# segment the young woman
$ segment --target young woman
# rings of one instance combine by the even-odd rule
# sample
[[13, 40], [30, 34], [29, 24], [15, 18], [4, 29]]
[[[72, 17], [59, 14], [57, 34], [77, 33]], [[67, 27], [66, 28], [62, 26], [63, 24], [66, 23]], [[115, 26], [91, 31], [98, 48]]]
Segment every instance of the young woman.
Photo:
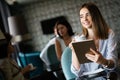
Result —
[[14, 52], [14, 49], [10, 42], [10, 41], [12, 37], [8, 34], [5, 33], [5, 38], [6, 36], [5, 43], [1, 43], [0, 46], [0, 56], [1, 62], [0, 67], [3, 71], [5, 74], [6, 80], [27, 80], [24, 76], [24, 74], [30, 71], [31, 71], [31, 66], [29, 65], [24, 68], [20, 68], [17, 63], [11, 56]]
[[74, 35], [74, 33], [70, 24], [65, 20], [59, 20], [58, 22], [57, 20], [55, 27], [56, 25], [58, 35], [60, 36], [56, 38], [55, 44], [56, 52], [58, 60], [61, 60], [61, 56], [63, 51], [69, 44], [71, 42]]
[[85, 55], [87, 59], [91, 60], [93, 62], [81, 64], [78, 60], [71, 45], [70, 46], [71, 50], [72, 48], [72, 62], [71, 69], [74, 74], [76, 74], [78, 80], [106, 80], [104, 77], [98, 77], [90, 79], [89, 78], [88, 76], [88, 78], [84, 78], [83, 74], [86, 72], [91, 72], [96, 70], [100, 68], [106, 69], [107, 70], [111, 70], [115, 68], [116, 67], [117, 59], [117, 54], [116, 47], [117, 43], [116, 41], [115, 34], [109, 27], [106, 23], [101, 14], [97, 6], [93, 3], [85, 3], [85, 5], [84, 3], [80, 9], [80, 13], [79, 11], [80, 17], [80, 21], [82, 25], [82, 34], [83, 35], [79, 36], [79, 40], [82, 40], [93, 39], [95, 43], [97, 50], [98, 51], [96, 51], [91, 48], [90, 47], [90, 52]]

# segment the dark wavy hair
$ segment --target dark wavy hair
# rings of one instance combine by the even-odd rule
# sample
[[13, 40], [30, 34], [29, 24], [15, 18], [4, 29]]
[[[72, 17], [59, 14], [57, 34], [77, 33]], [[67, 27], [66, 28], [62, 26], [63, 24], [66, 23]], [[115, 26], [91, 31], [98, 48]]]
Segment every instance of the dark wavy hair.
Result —
[[55, 25], [55, 26], [57, 29], [57, 33], [61, 39], [63, 37], [59, 34], [57, 26], [60, 24], [64, 25], [67, 29], [68, 31], [68, 35], [70, 36], [74, 35], [73, 29], [72, 28], [68, 21], [64, 19], [65, 20], [58, 20]]

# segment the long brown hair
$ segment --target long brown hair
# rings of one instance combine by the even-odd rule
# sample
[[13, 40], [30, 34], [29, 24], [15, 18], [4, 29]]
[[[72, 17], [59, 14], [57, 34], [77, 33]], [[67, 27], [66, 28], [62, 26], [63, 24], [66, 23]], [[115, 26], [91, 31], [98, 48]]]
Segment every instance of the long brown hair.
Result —
[[[93, 22], [92, 26], [95, 36], [99, 38], [100, 39], [107, 39], [108, 37], [108, 32], [109, 28], [102, 15], [100, 11], [97, 6], [93, 3], [89, 2], [90, 3], [86, 3], [81, 6], [80, 10], [83, 8], [87, 8], [89, 11], [92, 18], [92, 22]], [[88, 32], [86, 28], [83, 27], [83, 34], [87, 37], [88, 36]]]

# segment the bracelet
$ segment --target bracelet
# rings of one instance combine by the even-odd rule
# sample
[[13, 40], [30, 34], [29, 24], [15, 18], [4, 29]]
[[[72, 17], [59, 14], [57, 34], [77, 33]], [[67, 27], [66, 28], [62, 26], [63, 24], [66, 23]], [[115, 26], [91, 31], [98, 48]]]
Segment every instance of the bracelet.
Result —
[[107, 60], [107, 65], [103, 65], [105, 68], [109, 68], [108, 67], [110, 64], [110, 60]]

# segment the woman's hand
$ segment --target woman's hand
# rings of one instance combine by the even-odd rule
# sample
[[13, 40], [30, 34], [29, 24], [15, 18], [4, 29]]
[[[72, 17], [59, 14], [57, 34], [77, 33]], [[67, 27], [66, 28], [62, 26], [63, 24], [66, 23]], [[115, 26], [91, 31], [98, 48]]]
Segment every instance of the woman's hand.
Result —
[[79, 70], [80, 66], [80, 64], [77, 57], [73, 48], [72, 43], [76, 41], [73, 39], [71, 43], [70, 42], [69, 47], [72, 51], [72, 65], [77, 69], [75, 70]]
[[88, 59], [99, 64], [103, 65], [105, 67], [109, 68], [113, 68], [114, 66], [114, 61], [111, 59], [108, 60], [103, 57], [100, 52], [94, 50], [90, 48], [90, 52], [88, 54], [87, 52], [85, 56], [88, 58], [86, 59]]
[[71, 42], [70, 42], [68, 47], [73, 51], [73, 48], [72, 43], [77, 41], [75, 39], [74, 37]]
[[76, 42], [74, 38], [73, 38], [71, 42], [71, 44], [70, 42], [68, 47], [72, 50], [72, 54], [76, 55], [75, 54], [75, 52], [72, 45], [73, 42]]
[[102, 53], [98, 53], [100, 52], [94, 50], [91, 48], [90, 47], [90, 52], [86, 53], [85, 55], [87, 58], [88, 59], [99, 64], [103, 64], [103, 63], [106, 59], [100, 54]]
[[31, 70], [31, 66], [29, 65], [28, 65], [22, 69], [21, 72], [24, 74], [30, 71]]

